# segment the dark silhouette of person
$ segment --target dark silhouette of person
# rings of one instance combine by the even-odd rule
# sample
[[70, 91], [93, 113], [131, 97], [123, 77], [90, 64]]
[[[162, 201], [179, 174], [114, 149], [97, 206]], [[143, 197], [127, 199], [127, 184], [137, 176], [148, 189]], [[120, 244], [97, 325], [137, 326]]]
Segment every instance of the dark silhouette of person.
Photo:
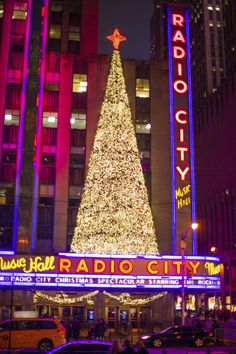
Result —
[[114, 341], [111, 348], [109, 352], [111, 354], [121, 354], [123, 353], [121, 345], [119, 340], [117, 339], [115, 340]]
[[103, 340], [104, 338], [105, 333], [106, 329], [106, 322], [102, 319], [98, 319], [95, 325], [95, 335], [98, 340]]
[[79, 319], [76, 316], [72, 322], [72, 335], [74, 340], [78, 340], [79, 338], [81, 326]]
[[68, 318], [65, 325], [66, 331], [66, 340], [67, 342], [71, 339], [72, 335], [72, 321], [69, 319]]
[[131, 343], [129, 339], [125, 339], [124, 343], [125, 349], [123, 350], [123, 354], [132, 354], [136, 353], [134, 349], [132, 347]]
[[148, 354], [148, 352], [143, 342], [144, 341], [139, 340], [137, 343], [138, 351], [135, 353], [142, 354]]

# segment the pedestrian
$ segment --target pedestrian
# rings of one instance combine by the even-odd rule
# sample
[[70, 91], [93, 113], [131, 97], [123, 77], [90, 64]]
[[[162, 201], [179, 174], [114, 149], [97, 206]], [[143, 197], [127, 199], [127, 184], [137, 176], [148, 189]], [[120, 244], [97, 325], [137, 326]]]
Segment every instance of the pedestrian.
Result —
[[123, 350], [123, 354], [134, 354], [136, 353], [134, 349], [132, 347], [131, 343], [129, 339], [125, 339], [124, 343], [125, 349]]
[[81, 326], [79, 319], [76, 317], [75, 317], [72, 323], [72, 335], [74, 340], [78, 340], [79, 338]]
[[142, 354], [148, 354], [148, 352], [143, 342], [144, 341], [139, 340], [137, 343], [138, 351], [135, 353]]
[[123, 353], [121, 345], [119, 340], [117, 338], [113, 343], [111, 349], [109, 353], [112, 354], [119, 354]]
[[104, 320], [102, 319], [98, 319], [95, 325], [95, 329], [96, 337], [98, 340], [104, 340], [104, 337], [106, 329], [106, 324]]
[[65, 325], [66, 331], [66, 340], [67, 342], [70, 341], [70, 340], [72, 336], [72, 321], [68, 318]]

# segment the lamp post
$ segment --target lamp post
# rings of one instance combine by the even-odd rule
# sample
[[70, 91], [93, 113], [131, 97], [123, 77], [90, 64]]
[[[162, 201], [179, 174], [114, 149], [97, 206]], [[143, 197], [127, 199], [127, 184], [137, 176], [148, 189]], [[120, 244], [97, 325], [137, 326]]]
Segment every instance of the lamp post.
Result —
[[[222, 257], [220, 257], [221, 261], [223, 264], [224, 270], [223, 274], [224, 278], [224, 284], [225, 282], [225, 263], [227, 264], [228, 270], [228, 286], [229, 298], [230, 316], [231, 320], [232, 318], [232, 289], [231, 272], [231, 265], [229, 257], [229, 255], [227, 252], [223, 252], [222, 255]], [[218, 249], [216, 248], [218, 247], [212, 246], [210, 250], [213, 253], [217, 253]], [[225, 288], [223, 293], [224, 295], [224, 300], [225, 298]]]
[[181, 234], [180, 246], [181, 250], [182, 264], [181, 270], [182, 268], [181, 274], [182, 272], [182, 278], [181, 295], [182, 299], [181, 308], [181, 320], [183, 326], [184, 324], [185, 304], [185, 287], [184, 280], [185, 266], [184, 262], [185, 258], [186, 240], [186, 238], [190, 230], [196, 230], [198, 226], [198, 224], [196, 223], [192, 223], [185, 232]]

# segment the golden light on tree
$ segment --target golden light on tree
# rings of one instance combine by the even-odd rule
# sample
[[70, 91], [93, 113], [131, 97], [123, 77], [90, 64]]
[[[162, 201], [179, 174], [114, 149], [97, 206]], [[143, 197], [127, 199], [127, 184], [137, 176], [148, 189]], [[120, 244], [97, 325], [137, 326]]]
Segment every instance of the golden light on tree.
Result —
[[77, 218], [77, 222], [70, 250], [79, 253], [120, 254], [159, 254], [154, 226], [138, 150], [123, 74], [119, 51], [114, 50], [104, 99], [95, 137], [93, 149], [91, 153], [87, 175], [83, 194]]

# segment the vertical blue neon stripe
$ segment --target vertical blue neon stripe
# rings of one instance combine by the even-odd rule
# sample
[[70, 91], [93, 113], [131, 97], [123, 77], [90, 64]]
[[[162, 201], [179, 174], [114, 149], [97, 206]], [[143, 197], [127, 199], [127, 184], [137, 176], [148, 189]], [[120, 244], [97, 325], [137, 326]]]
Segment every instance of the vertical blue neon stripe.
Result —
[[31, 0], [29, 0], [28, 3], [26, 25], [25, 45], [24, 50], [23, 71], [22, 78], [22, 82], [21, 103], [19, 128], [18, 139], [17, 152], [16, 171], [15, 192], [14, 207], [13, 226], [13, 248], [15, 252], [17, 249], [18, 229], [19, 221], [19, 216], [20, 194], [21, 173], [22, 165], [22, 157], [23, 151], [24, 131], [25, 122], [26, 104], [26, 96], [27, 92], [28, 72], [29, 54], [30, 36], [31, 20], [32, 12], [32, 4]]
[[44, 0], [44, 4], [45, 8], [43, 25], [42, 34], [42, 42], [41, 49], [42, 47], [41, 56], [41, 61], [40, 74], [38, 100], [37, 125], [37, 132], [35, 152], [35, 163], [34, 184], [33, 207], [32, 213], [31, 246], [31, 250], [34, 251], [36, 247], [37, 225], [38, 210], [39, 178], [40, 168], [41, 146], [42, 125], [43, 105], [44, 84], [45, 80], [46, 54], [47, 34], [48, 20], [49, 4], [49, 0]]
[[[194, 154], [194, 148], [193, 127], [193, 123], [192, 100], [192, 91], [191, 68], [191, 62], [190, 45], [190, 41], [189, 10], [187, 9], [185, 10], [186, 26], [186, 37], [187, 41], [186, 45], [187, 53], [187, 64], [188, 86], [188, 94], [189, 116], [189, 129], [190, 151], [190, 155], [191, 177], [191, 207], [192, 205], [191, 212], [192, 222], [196, 222], [196, 205], [195, 182], [195, 177]], [[196, 232], [195, 230], [192, 230], [192, 255], [196, 255], [197, 251]]]
[[175, 138], [174, 131], [175, 133], [174, 126], [174, 107], [173, 84], [173, 71], [172, 48], [172, 41], [171, 36], [172, 38], [171, 21], [171, 8], [169, 7], [167, 8], [168, 26], [168, 52], [169, 74], [169, 97], [170, 103], [169, 101], [170, 115], [170, 131], [171, 153], [171, 176], [172, 182], [171, 180], [172, 206], [172, 254], [176, 254], [177, 250], [176, 229], [176, 214], [175, 191], [176, 187], [175, 174]]

